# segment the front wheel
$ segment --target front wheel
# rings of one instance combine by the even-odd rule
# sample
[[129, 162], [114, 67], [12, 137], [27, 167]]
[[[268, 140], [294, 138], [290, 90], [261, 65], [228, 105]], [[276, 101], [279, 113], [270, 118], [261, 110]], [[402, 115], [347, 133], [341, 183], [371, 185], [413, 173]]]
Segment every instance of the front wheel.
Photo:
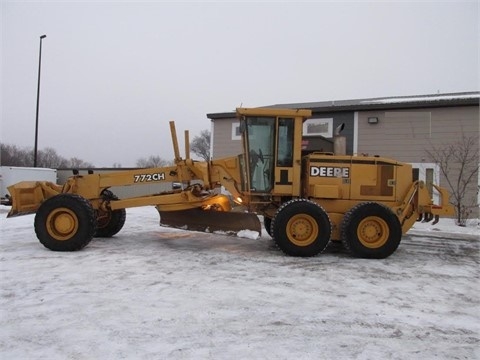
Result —
[[272, 236], [276, 244], [285, 254], [293, 256], [306, 257], [316, 256], [326, 248], [329, 242], [331, 235], [331, 225], [329, 217], [322, 207], [312, 201], [305, 199], [294, 199], [285, 203], [279, 208], [272, 221], [271, 228]]
[[385, 258], [394, 253], [400, 244], [402, 233], [401, 225], [396, 215], [387, 207], [381, 204], [373, 202], [368, 202], [359, 204], [346, 213], [343, 220], [341, 232], [342, 243], [350, 252], [353, 256], [363, 258], [373, 258], [380, 259]]
[[96, 230], [97, 223], [94, 210], [89, 201], [80, 196], [73, 194], [60, 194], [46, 200], [39, 208], [35, 216], [34, 225], [37, 237], [42, 244], [49, 249], [55, 251], [74, 251], [79, 250], [86, 246], [91, 240]]

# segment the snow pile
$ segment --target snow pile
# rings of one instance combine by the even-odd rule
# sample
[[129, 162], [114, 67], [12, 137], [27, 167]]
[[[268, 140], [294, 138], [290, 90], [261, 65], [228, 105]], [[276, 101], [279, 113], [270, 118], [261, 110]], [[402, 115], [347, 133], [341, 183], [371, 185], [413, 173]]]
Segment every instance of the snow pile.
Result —
[[[94, 239], [83, 251], [68, 253], [50, 252], [35, 238], [32, 215], [6, 219], [6, 208], [0, 208], [1, 251], [0, 328], [0, 359], [328, 359], [479, 359], [480, 329], [478, 280], [479, 270], [479, 239], [464, 237], [470, 234], [439, 237], [429, 236], [436, 230], [415, 228], [419, 235], [406, 234], [396, 253], [384, 260], [355, 259], [341, 251], [330, 249], [316, 258], [295, 258], [284, 256], [265, 232], [255, 239], [194, 232], [158, 227], [158, 212], [153, 208], [127, 209], [126, 227], [116, 236], [109, 239]], [[447, 226], [442, 221], [434, 227]]]
[[260, 235], [257, 231], [247, 230], [242, 230], [237, 233], [237, 237], [243, 238], [257, 240]]

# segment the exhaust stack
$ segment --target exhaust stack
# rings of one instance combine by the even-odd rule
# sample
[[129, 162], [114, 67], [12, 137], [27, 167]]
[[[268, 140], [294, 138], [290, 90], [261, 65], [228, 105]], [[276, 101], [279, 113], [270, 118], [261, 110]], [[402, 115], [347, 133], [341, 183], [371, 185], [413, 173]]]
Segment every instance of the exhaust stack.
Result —
[[340, 125], [336, 127], [334, 134], [334, 155], [346, 155], [346, 137], [339, 134], [342, 132], [345, 126], [345, 122]]

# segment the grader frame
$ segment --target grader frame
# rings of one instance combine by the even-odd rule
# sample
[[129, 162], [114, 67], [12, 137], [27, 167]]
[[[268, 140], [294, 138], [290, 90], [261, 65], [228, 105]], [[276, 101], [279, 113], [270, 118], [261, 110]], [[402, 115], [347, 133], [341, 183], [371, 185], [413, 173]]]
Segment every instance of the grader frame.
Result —
[[[107, 174], [74, 175], [62, 186], [50, 183], [34, 182], [22, 182], [9, 188], [13, 203], [9, 216], [13, 216], [36, 212], [35, 227], [38, 239], [51, 250], [77, 250], [87, 245], [93, 236], [114, 236], [121, 228], [125, 220], [125, 208], [152, 205], [159, 210], [162, 224], [205, 231], [220, 230], [235, 232], [246, 229], [261, 232], [258, 215], [263, 216], [265, 228], [282, 252], [294, 256], [313, 256], [322, 252], [331, 240], [341, 242], [355, 257], [384, 258], [394, 253], [402, 237], [419, 218], [438, 221], [439, 216], [450, 216], [454, 214], [453, 206], [448, 203], [449, 192], [436, 185], [432, 186], [439, 195], [440, 202], [436, 204], [422, 181], [412, 181], [412, 165], [376, 156], [357, 156], [322, 153], [302, 154], [302, 124], [312, 115], [310, 110], [258, 108], [254, 109], [238, 108], [237, 113], [242, 134], [243, 153], [233, 157], [200, 162], [189, 159], [188, 136], [186, 131], [186, 159], [180, 157], [174, 122], [170, 122], [176, 164], [166, 167], [132, 170]], [[145, 196], [119, 199], [109, 189], [115, 186], [132, 186], [152, 182], [174, 182], [182, 184], [181, 188]], [[240, 213], [232, 211], [232, 200], [242, 206]], [[221, 195], [216, 191], [222, 185], [232, 196]]]

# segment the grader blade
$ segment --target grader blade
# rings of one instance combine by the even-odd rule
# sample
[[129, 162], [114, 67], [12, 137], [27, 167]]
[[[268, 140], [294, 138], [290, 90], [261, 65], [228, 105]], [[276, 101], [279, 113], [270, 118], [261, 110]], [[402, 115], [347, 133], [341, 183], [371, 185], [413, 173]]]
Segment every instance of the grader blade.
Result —
[[170, 227], [194, 231], [211, 232], [219, 232], [231, 235], [235, 235], [244, 230], [254, 231], [261, 235], [261, 224], [257, 215], [249, 213], [231, 212], [215, 211], [203, 210], [199, 208], [176, 211], [159, 211], [160, 215], [160, 225]]

